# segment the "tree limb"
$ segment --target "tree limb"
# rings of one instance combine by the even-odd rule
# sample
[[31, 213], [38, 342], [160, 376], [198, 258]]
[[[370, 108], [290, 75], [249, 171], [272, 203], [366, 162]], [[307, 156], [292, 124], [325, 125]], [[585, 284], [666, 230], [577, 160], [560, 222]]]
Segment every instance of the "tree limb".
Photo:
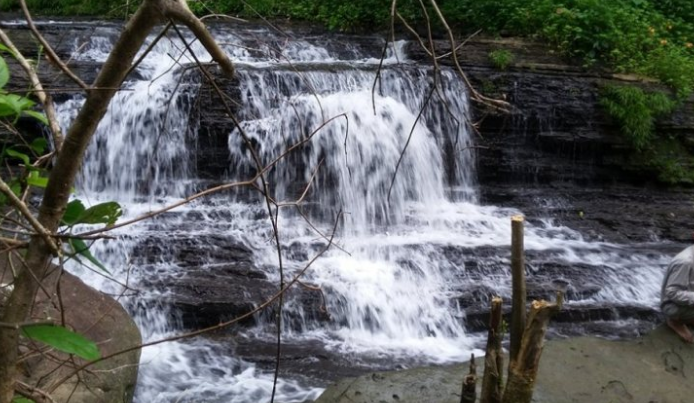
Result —
[[37, 220], [29, 210], [25, 203], [22, 202], [14, 193], [4, 180], [0, 179], [0, 190], [7, 198], [14, 207], [21, 212], [21, 213], [27, 220], [38, 234], [43, 238], [50, 248], [54, 255], [58, 256], [61, 252], [51, 237], [51, 233]]
[[49, 59], [72, 80], [78, 85], [85, 90], [89, 90], [89, 86], [73, 73], [61, 60], [50, 45], [40, 33], [33, 22], [33, 20], [26, 4], [26, 0], [20, 0], [20, 4], [29, 28], [32, 32], [37, 40], [41, 43]]
[[44, 111], [46, 115], [53, 139], [55, 151], [59, 151], [62, 145], [63, 137], [57, 117], [52, 98], [48, 92], [44, 90], [42, 83], [41, 83], [35, 70], [22, 54], [18, 50], [14, 44], [1, 28], [0, 31], [0, 40], [8, 47], [27, 75], [31, 83], [32, 89], [43, 106]]

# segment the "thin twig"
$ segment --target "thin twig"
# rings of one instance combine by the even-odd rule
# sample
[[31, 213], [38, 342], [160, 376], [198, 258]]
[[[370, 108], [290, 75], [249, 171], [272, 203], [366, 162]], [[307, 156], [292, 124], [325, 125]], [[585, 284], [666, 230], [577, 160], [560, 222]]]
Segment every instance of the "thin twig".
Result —
[[[35, 70], [21, 53], [1, 28], [0, 31], [0, 39], [10, 50], [29, 78], [32, 87], [31, 91], [35, 91], [36, 95], [43, 106], [52, 136], [55, 150], [60, 150], [63, 140], [63, 136], [52, 99], [49, 93], [45, 91], [43, 86]], [[25, 0], [22, 0], [23, 5]]]
[[165, 36], [169, 29], [171, 28], [172, 24], [170, 21], [154, 39], [142, 54], [130, 67], [125, 75], [126, 78], [132, 71], [139, 66], [139, 65], [157, 44], [161, 38]]
[[50, 60], [72, 80], [79, 86], [85, 90], [89, 90], [89, 86], [73, 73], [61, 60], [43, 36], [39, 32], [34, 23], [29, 10], [26, 4], [26, 0], [20, 0], [20, 4], [24, 14], [28, 26], [36, 38], [42, 45], [46, 54]]
[[401, 152], [392, 177], [390, 185], [388, 191], [387, 200], [387, 204], [390, 204], [391, 193], [401, 164], [403, 159], [411, 140], [418, 123], [422, 116], [424, 111], [428, 105], [435, 90], [436, 83], [434, 83], [419, 112], [412, 126], [402, 151]]
[[14, 323], [10, 323], [0, 322], [0, 327], [19, 330], [20, 329], [25, 327], [41, 325], [53, 325], [55, 324], [51, 321], [25, 321], [27, 322]]
[[[471, 99], [497, 110], [507, 113], [512, 112], [512, 107], [508, 102], [501, 100], [489, 98], [478, 92], [471, 83], [461, 66], [456, 52], [452, 52], [452, 57], [458, 73], [471, 93]], [[430, 2], [446, 32], [452, 49], [457, 49], [452, 31], [438, 5], [436, 0], [430, 0]]]
[[55, 256], [59, 256], [61, 252], [52, 238], [50, 233], [33, 215], [29, 210], [25, 203], [24, 203], [18, 198], [7, 184], [0, 177], [0, 190], [7, 198], [14, 207], [18, 209], [36, 231], [44, 240]]
[[36, 403], [55, 403], [55, 401], [50, 395], [50, 394], [38, 388], [34, 387], [19, 380], [15, 380], [15, 390], [18, 394], [23, 396], [32, 400]]

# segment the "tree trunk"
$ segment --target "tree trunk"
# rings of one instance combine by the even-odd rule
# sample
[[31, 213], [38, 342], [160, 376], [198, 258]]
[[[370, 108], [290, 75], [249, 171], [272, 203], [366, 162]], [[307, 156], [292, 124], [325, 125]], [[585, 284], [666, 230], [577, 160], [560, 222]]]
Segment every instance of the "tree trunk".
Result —
[[469, 370], [469, 374], [465, 376], [463, 383], [460, 403], [475, 403], [476, 399], [476, 388], [477, 378], [476, 371], [475, 358], [474, 354], [471, 354], [471, 357]]
[[[60, 153], [50, 174], [48, 183], [39, 210], [38, 221], [51, 233], [55, 233], [58, 228], [78, 172], [81, 166], [84, 153], [116, 90], [122, 83], [136, 55], [153, 27], [167, 18], [182, 18], [187, 15], [186, 25], [191, 25], [190, 12], [184, 0], [144, 0], [135, 14], [126, 25], [94, 83], [98, 91], [88, 91], [86, 101], [69, 129]], [[41, 280], [46, 276], [52, 256], [51, 251], [41, 236], [32, 236], [26, 256], [26, 265], [21, 270], [14, 282], [14, 288], [5, 307], [1, 321], [7, 323], [23, 323], [28, 317]], [[16, 367], [19, 330], [1, 327], [0, 332], [0, 403], [10, 403], [14, 394], [14, 382], [17, 374]], [[234, 72], [231, 63], [220, 50], [210, 52], [225, 72]], [[208, 35], [204, 42], [206, 47], [211, 46]], [[195, 28], [197, 34], [203, 28], [199, 25]]]
[[561, 309], [563, 298], [562, 294], [558, 292], [556, 304], [551, 304], [545, 301], [536, 301], [532, 303], [527, 325], [523, 335], [522, 343], [516, 361], [510, 365], [508, 381], [503, 396], [502, 403], [527, 403], [531, 402], [543, 347], [548, 323], [550, 318]]
[[524, 222], [523, 216], [518, 215], [511, 217], [512, 229], [511, 260], [512, 278], [512, 309], [510, 329], [510, 337], [509, 372], [512, 365], [516, 360], [519, 352], [526, 323], [526, 291], [523, 230]]
[[502, 299], [499, 297], [494, 297], [491, 304], [490, 321], [485, 356], [485, 364], [480, 403], [500, 403], [502, 395], [503, 373], [503, 354], [501, 345], [502, 337], [501, 331], [502, 311]]

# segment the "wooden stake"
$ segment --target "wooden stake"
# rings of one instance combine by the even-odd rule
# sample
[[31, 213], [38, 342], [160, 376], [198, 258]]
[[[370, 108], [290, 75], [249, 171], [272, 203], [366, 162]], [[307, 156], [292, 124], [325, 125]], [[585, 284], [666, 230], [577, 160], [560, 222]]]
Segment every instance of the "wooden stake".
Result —
[[503, 354], [501, 346], [502, 336], [501, 332], [502, 312], [502, 299], [499, 297], [493, 297], [491, 304], [490, 319], [486, 349], [484, 374], [483, 377], [480, 403], [500, 403], [502, 398], [503, 368]]
[[510, 330], [510, 356], [509, 375], [512, 364], [516, 361], [521, 345], [523, 334], [526, 324], [526, 291], [523, 231], [524, 233], [524, 220], [523, 216], [518, 215], [511, 217], [512, 231], [511, 254], [512, 284], [512, 312]]
[[477, 381], [475, 359], [474, 354], [471, 355], [469, 374], [465, 376], [463, 383], [460, 403], [475, 403], [476, 399], [476, 385]]
[[534, 301], [531, 305], [528, 321], [522, 340], [522, 344], [515, 362], [509, 366], [509, 377], [504, 393], [502, 403], [527, 403], [531, 402], [543, 347], [549, 318], [561, 309], [563, 302], [563, 294], [557, 292], [557, 303], [551, 304], [544, 301]]

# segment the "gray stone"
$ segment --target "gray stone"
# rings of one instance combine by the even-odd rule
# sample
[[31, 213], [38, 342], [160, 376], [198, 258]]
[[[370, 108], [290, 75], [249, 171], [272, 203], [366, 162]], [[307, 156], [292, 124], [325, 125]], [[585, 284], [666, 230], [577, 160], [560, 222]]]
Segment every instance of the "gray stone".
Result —
[[[136, 325], [121, 305], [114, 299], [86, 285], [78, 278], [66, 272], [59, 275], [60, 270], [56, 268], [44, 282], [43, 288], [51, 292], [50, 299], [43, 292], [39, 292], [32, 313], [32, 320], [43, 321], [50, 319], [59, 324], [61, 320], [61, 312], [56, 308], [61, 306], [66, 327], [84, 336], [97, 344], [103, 357], [135, 347], [132, 351], [125, 352], [97, 363], [78, 373], [80, 377], [72, 376], [63, 383], [58, 383], [71, 374], [76, 367], [87, 362], [77, 357], [72, 357], [54, 350], [46, 350], [42, 347], [43, 354], [36, 354], [36, 344], [23, 340], [20, 349], [21, 354], [29, 357], [21, 362], [20, 369], [24, 382], [45, 391], [55, 388], [50, 394], [56, 402], [87, 403], [128, 403], [132, 401], [137, 379], [140, 351], [137, 347], [141, 344], [141, 335]], [[60, 276], [60, 297], [59, 299], [56, 285]]]

